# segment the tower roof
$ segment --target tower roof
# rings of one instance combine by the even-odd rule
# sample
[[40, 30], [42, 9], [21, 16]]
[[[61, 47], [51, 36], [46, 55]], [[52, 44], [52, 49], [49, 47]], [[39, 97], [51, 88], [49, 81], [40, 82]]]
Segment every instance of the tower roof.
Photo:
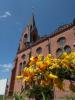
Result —
[[35, 21], [35, 16], [33, 12], [29, 23], [30, 26], [35, 27], [36, 26]]
[[38, 33], [35, 22], [35, 17], [33, 12], [29, 23], [25, 28], [22, 34], [21, 40], [19, 46], [18, 51], [20, 51], [28, 47], [32, 44], [34, 44], [32, 43], [37, 41], [39, 36], [38, 37]]

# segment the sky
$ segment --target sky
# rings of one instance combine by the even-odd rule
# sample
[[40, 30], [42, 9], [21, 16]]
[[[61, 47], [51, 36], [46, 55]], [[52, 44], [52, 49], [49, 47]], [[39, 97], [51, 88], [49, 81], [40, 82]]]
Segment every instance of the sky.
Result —
[[25, 27], [29, 22], [31, 18], [33, 10], [32, 10], [34, 7], [34, 12], [36, 24], [38, 31], [40, 35], [50, 34], [54, 31], [61, 25], [66, 24], [72, 22], [75, 17], [75, 0], [0, 0], [0, 78], [10, 78], [11, 71], [13, 67], [13, 61], [16, 55], [17, 50], [20, 38], [22, 34], [23, 30]]

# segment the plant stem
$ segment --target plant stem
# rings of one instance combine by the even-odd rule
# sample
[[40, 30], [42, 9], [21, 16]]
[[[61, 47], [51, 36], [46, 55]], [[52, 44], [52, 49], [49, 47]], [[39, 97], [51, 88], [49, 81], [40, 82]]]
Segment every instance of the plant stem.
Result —
[[44, 93], [42, 91], [42, 94], [43, 100], [46, 100], [45, 97]]

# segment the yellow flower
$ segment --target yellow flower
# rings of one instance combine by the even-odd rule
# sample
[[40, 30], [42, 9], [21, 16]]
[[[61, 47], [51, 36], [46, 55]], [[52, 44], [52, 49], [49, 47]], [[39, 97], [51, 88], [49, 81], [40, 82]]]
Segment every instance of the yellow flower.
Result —
[[49, 53], [47, 57], [50, 58], [53, 56], [50, 54]]
[[37, 67], [36, 70], [37, 68], [40, 69], [40, 71], [44, 71], [48, 66], [47, 62], [39, 61], [40, 62], [36, 62], [36, 65]]
[[48, 68], [51, 69], [59, 68], [59, 65], [55, 63], [53, 63], [53, 65]]
[[36, 66], [42, 66], [43, 64], [43, 62], [42, 61], [38, 61], [37, 63], [36, 61]]
[[[57, 71], [57, 69], [62, 67], [63, 68], [69, 69], [71, 70], [73, 66], [73, 69], [75, 69], [75, 52], [73, 52], [69, 54], [65, 53], [63, 53], [63, 55], [58, 58], [54, 58], [50, 55], [52, 54], [47, 55], [45, 58], [41, 55], [37, 56], [39, 57], [33, 57], [33, 55], [30, 59], [30, 62], [26, 65], [28, 66], [24, 68], [22, 72], [22, 75], [20, 76], [15, 77], [18, 79], [22, 79], [24, 83], [25, 81], [26, 83], [27, 84], [32, 85], [33, 83], [33, 82], [39, 85], [44, 86], [44, 87], [48, 85], [53, 86], [54, 86], [54, 85], [60, 89], [63, 89], [63, 83], [62, 79], [58, 79], [60, 78], [56, 75], [55, 74], [56, 72], [54, 71], [55, 73], [52, 73], [55, 68]], [[51, 70], [51, 74], [50, 72]]]
[[25, 77], [23, 80], [23, 84], [25, 82], [29, 82], [30, 80], [30, 78], [29, 77]]
[[32, 56], [30, 59], [30, 61], [34, 61], [34, 57]]
[[73, 63], [75, 66], [75, 60], [74, 58]]
[[39, 55], [38, 56], [38, 60], [41, 61], [43, 60], [43, 55], [41, 54]]
[[58, 77], [58, 76], [51, 73], [48, 75], [50, 79], [57, 79]]
[[65, 52], [59, 57], [64, 58], [67, 56], [67, 53]]
[[51, 65], [52, 64], [50, 60], [46, 60], [45, 62], [49, 65]]
[[69, 55], [69, 57], [75, 59], [75, 52], [71, 52]]
[[23, 78], [22, 74], [21, 76], [16, 76], [16, 79], [22, 79]]

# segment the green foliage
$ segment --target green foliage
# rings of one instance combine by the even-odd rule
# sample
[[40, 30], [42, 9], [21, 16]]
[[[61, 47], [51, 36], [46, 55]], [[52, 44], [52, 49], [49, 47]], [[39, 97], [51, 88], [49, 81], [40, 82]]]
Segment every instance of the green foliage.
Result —
[[3, 96], [1, 94], [0, 96], [0, 100], [3, 100]]
[[54, 95], [54, 91], [51, 91], [53, 90], [49, 87], [42, 87], [37, 85], [36, 87], [35, 85], [31, 88], [33, 89], [28, 90], [27, 95], [32, 98], [35, 98], [37, 100], [48, 100], [53, 99]]
[[15, 96], [14, 94], [15, 100], [25, 100], [23, 96], [15, 94]]

